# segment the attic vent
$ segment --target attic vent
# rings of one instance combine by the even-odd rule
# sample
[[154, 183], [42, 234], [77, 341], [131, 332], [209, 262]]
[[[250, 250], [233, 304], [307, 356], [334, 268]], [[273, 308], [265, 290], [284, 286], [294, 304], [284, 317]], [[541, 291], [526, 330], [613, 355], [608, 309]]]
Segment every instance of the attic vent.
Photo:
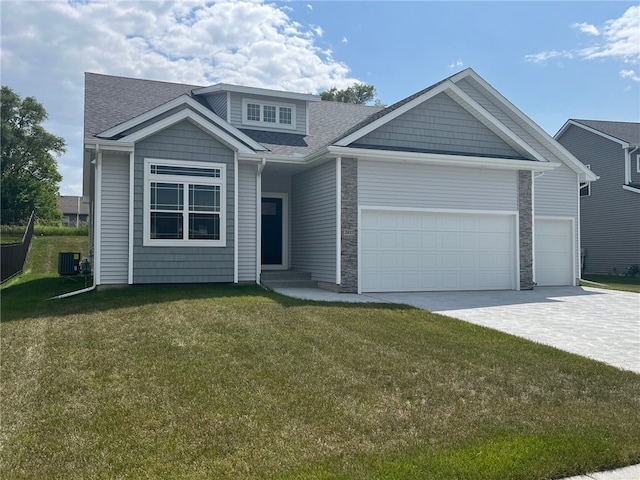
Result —
[[178, 166], [164, 165], [152, 164], [150, 172], [152, 174], [163, 175], [201, 177], [209, 177], [220, 178], [220, 169], [216, 168], [185, 167]]

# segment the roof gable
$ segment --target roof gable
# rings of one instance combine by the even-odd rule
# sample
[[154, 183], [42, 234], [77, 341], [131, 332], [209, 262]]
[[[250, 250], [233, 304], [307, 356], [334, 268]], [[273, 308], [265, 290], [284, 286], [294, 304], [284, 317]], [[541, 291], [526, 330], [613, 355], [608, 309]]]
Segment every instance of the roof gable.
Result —
[[532, 155], [523, 155], [465, 109], [445, 91], [438, 94], [389, 121], [376, 129], [366, 134], [350, 145], [354, 147], [379, 148], [408, 151], [486, 156], [491, 156], [499, 158], [532, 159]]
[[564, 132], [572, 125], [600, 136], [620, 144], [624, 147], [635, 146], [640, 145], [640, 123], [634, 122], [601, 121], [593, 120], [589, 120], [569, 119], [556, 134], [555, 138], [561, 137]]

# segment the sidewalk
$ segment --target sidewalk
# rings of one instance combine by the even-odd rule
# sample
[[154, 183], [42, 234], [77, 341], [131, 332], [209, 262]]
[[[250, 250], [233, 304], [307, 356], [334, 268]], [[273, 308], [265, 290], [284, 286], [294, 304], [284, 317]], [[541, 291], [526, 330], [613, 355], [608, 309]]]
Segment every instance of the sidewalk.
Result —
[[566, 478], [565, 480], [636, 480], [640, 479], [640, 464], [619, 469], [610, 471], [594, 473], [575, 477]]

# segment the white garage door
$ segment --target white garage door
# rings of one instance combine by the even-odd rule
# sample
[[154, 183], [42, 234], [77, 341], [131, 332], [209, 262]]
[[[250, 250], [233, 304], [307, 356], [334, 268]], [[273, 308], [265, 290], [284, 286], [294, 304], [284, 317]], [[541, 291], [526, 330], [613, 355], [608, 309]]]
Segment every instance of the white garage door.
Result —
[[510, 289], [516, 289], [515, 234], [515, 216], [497, 215], [363, 210], [361, 217], [361, 288], [363, 292], [388, 291], [432, 291]]
[[540, 286], [556, 286], [573, 285], [573, 247], [572, 222], [568, 220], [536, 219], [535, 224], [535, 281]]

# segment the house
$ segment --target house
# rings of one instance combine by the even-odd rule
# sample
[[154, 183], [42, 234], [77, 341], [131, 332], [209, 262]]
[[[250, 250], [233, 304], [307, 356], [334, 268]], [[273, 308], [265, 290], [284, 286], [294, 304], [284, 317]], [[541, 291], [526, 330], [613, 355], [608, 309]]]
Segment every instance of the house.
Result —
[[453, 290], [530, 289], [535, 285], [574, 285], [580, 275], [578, 221], [578, 185], [597, 179], [592, 172], [471, 69], [466, 69], [385, 108], [322, 101], [315, 95], [225, 84], [207, 86], [187, 85], [86, 73], [85, 87], [84, 191], [91, 201], [90, 251], [97, 285], [122, 284], [218, 282], [260, 282], [263, 274], [271, 270], [307, 272], [321, 287], [342, 292]]
[[62, 222], [64, 226], [71, 227], [78, 227], [82, 225], [86, 225], [88, 223], [89, 211], [89, 204], [82, 201], [82, 197], [78, 196], [58, 196], [58, 208], [62, 213]]
[[583, 270], [588, 273], [619, 274], [627, 272], [629, 267], [640, 264], [640, 123], [569, 119], [555, 136], [556, 140], [599, 177], [598, 183], [585, 182], [580, 189], [580, 230], [583, 253]]

